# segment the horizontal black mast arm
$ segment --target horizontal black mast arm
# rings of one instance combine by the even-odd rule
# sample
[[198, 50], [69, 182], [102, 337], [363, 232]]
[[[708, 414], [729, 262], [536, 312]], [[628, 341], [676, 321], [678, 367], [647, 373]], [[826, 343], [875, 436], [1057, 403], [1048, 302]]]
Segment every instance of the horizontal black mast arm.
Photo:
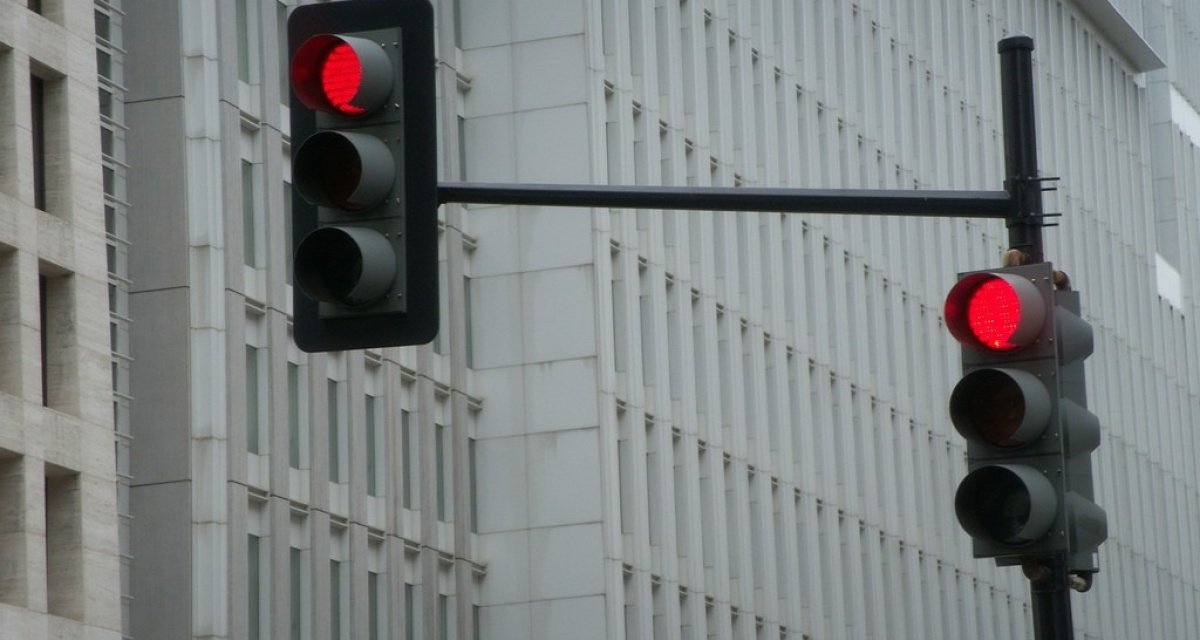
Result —
[[1011, 196], [1005, 191], [951, 191], [721, 187], [693, 187], [449, 182], [438, 185], [438, 202], [642, 209], [860, 214], [968, 218], [1008, 218], [1014, 210]]

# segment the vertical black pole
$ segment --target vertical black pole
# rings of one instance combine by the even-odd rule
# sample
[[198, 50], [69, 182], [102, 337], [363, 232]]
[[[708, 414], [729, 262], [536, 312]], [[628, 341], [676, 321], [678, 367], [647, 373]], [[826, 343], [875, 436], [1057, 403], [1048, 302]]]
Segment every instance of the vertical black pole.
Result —
[[1032, 59], [1034, 44], [1032, 38], [1019, 32], [1001, 39], [998, 45], [1001, 62], [1001, 87], [1006, 173], [1005, 188], [1013, 198], [1016, 207], [1008, 221], [1010, 248], [1018, 249], [1026, 254], [1028, 263], [1044, 262], [1042, 238], [1043, 212], [1041, 185], [1038, 175]]
[[1074, 636], [1066, 561], [1063, 555], [1059, 554], [1042, 560], [1040, 575], [1030, 576], [1032, 603], [1032, 618], [1035, 640], [1072, 640]]
[[[1002, 39], [998, 45], [1001, 62], [1001, 88], [1006, 174], [1005, 188], [1012, 197], [1014, 208], [1007, 221], [1010, 248], [1021, 250], [1027, 257], [1028, 264], [1044, 262], [1042, 231], [1044, 216], [1041, 181], [1038, 174], [1032, 58], [1034, 46], [1033, 39], [1025, 34], [1016, 33]], [[1032, 604], [1032, 619], [1036, 640], [1073, 640], [1073, 629], [1066, 560], [1062, 554], [1037, 559], [1036, 569], [1030, 577]]]

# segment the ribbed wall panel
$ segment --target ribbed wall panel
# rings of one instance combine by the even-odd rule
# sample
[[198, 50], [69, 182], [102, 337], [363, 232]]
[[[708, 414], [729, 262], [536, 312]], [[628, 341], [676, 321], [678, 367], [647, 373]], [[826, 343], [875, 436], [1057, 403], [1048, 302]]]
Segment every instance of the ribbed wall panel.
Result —
[[[944, 410], [958, 371], [958, 350], [940, 318], [942, 299], [958, 272], [997, 265], [1008, 235], [1000, 222], [760, 214], [598, 210], [593, 215], [596, 281], [601, 402], [613, 403], [619, 428], [602, 425], [601, 433], [618, 440], [622, 462], [603, 469], [620, 494], [620, 517], [604, 526], [622, 534], [611, 552], [622, 567], [624, 607], [608, 608], [607, 628], [671, 638], [1028, 637], [1029, 586], [1019, 572], [972, 559], [968, 540], [952, 516], [953, 492], [964, 471], [964, 445]], [[1184, 637], [1200, 609], [1191, 541], [1198, 533], [1197, 440], [1186, 421], [1198, 399], [1194, 285], [1197, 165], [1195, 144], [1177, 133], [1165, 149], [1153, 137], [1145, 74], [1136, 74], [1074, 4], [1055, 2], [876, 2], [752, 0], [598, 0], [584, 3], [585, 77], [591, 148], [564, 151], [591, 155], [593, 178], [613, 184], [994, 189], [1004, 181], [997, 41], [1010, 30], [1033, 35], [1042, 173], [1063, 177], [1046, 201], [1061, 226], [1046, 229], [1047, 255], [1083, 294], [1084, 316], [1096, 329], [1096, 353], [1088, 364], [1090, 405], [1104, 426], [1104, 443], [1096, 455], [1097, 499], [1109, 513], [1110, 530], [1094, 591], [1074, 598], [1078, 637]], [[1176, 309], [1156, 293], [1155, 196], [1150, 158], [1166, 152], [1174, 169], [1185, 308]], [[1177, 6], [1171, 80], [1185, 96], [1192, 57], [1174, 55], [1197, 42]], [[664, 615], [651, 592], [678, 592], [710, 609], [703, 621], [668, 598]], [[467, 122], [493, 85], [479, 76], [465, 99]], [[469, 32], [463, 43], [466, 70], [501, 49], [475, 48]], [[1137, 29], [1144, 29], [1141, 6], [1114, 2]], [[661, 614], [681, 625], [658, 634]], [[480, 232], [479, 245], [503, 241]], [[471, 223], [496, 213], [482, 207]]]

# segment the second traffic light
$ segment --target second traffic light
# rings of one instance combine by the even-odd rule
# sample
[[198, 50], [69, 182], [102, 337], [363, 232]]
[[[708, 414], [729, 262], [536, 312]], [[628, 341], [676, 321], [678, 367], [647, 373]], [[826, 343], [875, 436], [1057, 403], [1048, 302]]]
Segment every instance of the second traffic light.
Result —
[[416, 344], [432, 341], [438, 328], [436, 116], [432, 8], [427, 0], [350, 0], [297, 7], [289, 17], [288, 35], [291, 70], [292, 196], [295, 341], [306, 352]]
[[1100, 444], [1099, 420], [1085, 409], [1083, 362], [1093, 349], [1092, 328], [1080, 317], [1078, 293], [1054, 290], [1052, 265], [1041, 264], [963, 274], [946, 299], [945, 316], [950, 333], [962, 344], [963, 376], [951, 394], [950, 412], [953, 425], [967, 441], [968, 473], [957, 490], [954, 509], [962, 526], [973, 538], [975, 557], [994, 557], [999, 565], [1016, 564], [1026, 557], [1067, 554], [1069, 570], [1086, 574], [1097, 570], [1094, 553], [1106, 536], [1106, 515], [1094, 502], [1090, 454]]

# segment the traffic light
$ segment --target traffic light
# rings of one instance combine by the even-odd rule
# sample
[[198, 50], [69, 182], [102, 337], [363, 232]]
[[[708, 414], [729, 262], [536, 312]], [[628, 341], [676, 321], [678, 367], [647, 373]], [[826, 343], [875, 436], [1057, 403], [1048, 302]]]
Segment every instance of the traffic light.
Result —
[[1106, 536], [1106, 515], [1094, 502], [1090, 453], [1100, 444], [1099, 420], [1086, 410], [1083, 361], [1093, 350], [1092, 328], [1079, 316], [1079, 293], [1054, 290], [1052, 265], [1038, 264], [962, 274], [945, 301], [945, 317], [950, 332], [962, 344], [963, 376], [950, 395], [950, 415], [955, 428], [967, 441], [968, 473], [959, 486], [955, 498], [955, 511], [960, 524], [972, 537], [975, 558], [995, 558], [999, 565], [1019, 564], [1024, 558], [1065, 554], [1069, 570], [1080, 574], [1098, 571], [1094, 553]]
[[290, 58], [294, 273], [293, 309], [296, 344], [310, 352], [426, 343], [433, 339], [438, 329], [436, 106], [432, 7], [427, 0], [348, 0], [299, 6], [288, 17], [288, 43]]

